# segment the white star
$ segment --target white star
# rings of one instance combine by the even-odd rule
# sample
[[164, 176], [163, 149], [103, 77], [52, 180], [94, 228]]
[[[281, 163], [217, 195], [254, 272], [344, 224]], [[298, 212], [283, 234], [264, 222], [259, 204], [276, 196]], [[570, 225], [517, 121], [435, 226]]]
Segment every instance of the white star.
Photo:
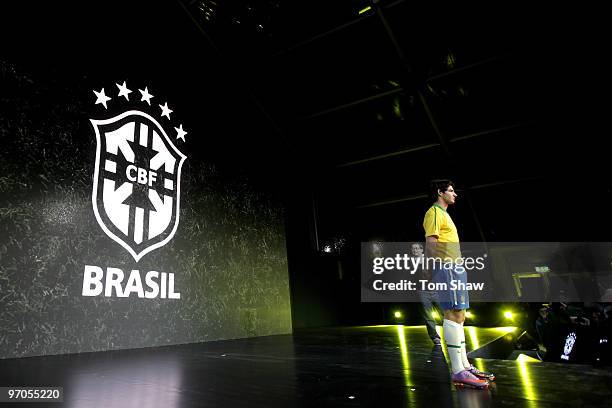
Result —
[[139, 89], [139, 91], [142, 95], [141, 101], [146, 101], [150, 106], [150, 100], [153, 96], [153, 95], [149, 93], [147, 87], [145, 87], [144, 91]]
[[182, 139], [184, 143], [185, 142], [185, 138], [183, 137], [188, 133], [184, 131], [182, 127], [182, 124], [180, 124], [180, 125], [177, 129], [176, 127], [174, 128], [177, 132], [177, 136], [176, 139]]
[[100, 92], [96, 92], [94, 89], [93, 91], [97, 98], [97, 99], [95, 103], [96, 104], [102, 103], [106, 110], [107, 108], [107, 101], [111, 100], [111, 98], [106, 96], [105, 93], [104, 88], [102, 88]]
[[161, 105], [158, 106], [162, 109], [162, 116], [166, 116], [169, 120], [170, 118], [170, 113], [173, 112], [173, 111], [169, 109], [166, 102], [163, 106]]
[[132, 92], [132, 91], [128, 89], [126, 85], [126, 81], [124, 81], [122, 85], [117, 84], [115, 85], [119, 88], [119, 92], [118, 97], [124, 96], [127, 99], [125, 100], [129, 100], [128, 94]]

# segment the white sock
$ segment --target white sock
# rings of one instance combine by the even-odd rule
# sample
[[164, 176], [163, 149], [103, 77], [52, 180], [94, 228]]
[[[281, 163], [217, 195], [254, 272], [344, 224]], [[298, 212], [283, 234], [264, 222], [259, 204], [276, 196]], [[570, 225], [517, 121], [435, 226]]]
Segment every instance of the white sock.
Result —
[[460, 336], [461, 346], [461, 355], [462, 363], [464, 368], [467, 369], [471, 368], [471, 365], [467, 357], [465, 335], [463, 324], [461, 324]]
[[444, 338], [447, 345], [447, 349], [451, 364], [451, 370], [453, 374], [455, 374], [465, 369], [461, 357], [461, 334], [464, 330], [460, 324], [450, 320], [444, 319], [443, 324]]

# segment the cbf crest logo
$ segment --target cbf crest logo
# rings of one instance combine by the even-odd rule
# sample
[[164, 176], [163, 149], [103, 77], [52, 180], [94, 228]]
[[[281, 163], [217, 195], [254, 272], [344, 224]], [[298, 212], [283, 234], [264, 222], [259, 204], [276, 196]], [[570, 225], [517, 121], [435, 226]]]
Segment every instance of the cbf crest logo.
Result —
[[[186, 157], [175, 145], [180, 138], [184, 143], [186, 133], [181, 125], [169, 134], [157, 119], [168, 125], [172, 111], [167, 104], [158, 105], [161, 110], [158, 119], [154, 112], [146, 113], [154, 97], [146, 86], [141, 92], [140, 102], [135, 95], [130, 105], [138, 108], [123, 111], [115, 116], [104, 118], [90, 119], [97, 143], [92, 195], [93, 210], [101, 229], [113, 240], [125, 248], [137, 262], [146, 254], [165, 245], [172, 239], [179, 225], [181, 190], [181, 170]], [[124, 81], [122, 85], [116, 84], [119, 90], [116, 98], [107, 97], [104, 88], [94, 92], [96, 103], [102, 105], [107, 113], [108, 101], [130, 102], [130, 91]]]
[[565, 345], [564, 344], [563, 354], [561, 355], [561, 359], [565, 360], [569, 360], [569, 356], [572, 351], [576, 341], [576, 337], [577, 337], [575, 332], [571, 332], [566, 338]]

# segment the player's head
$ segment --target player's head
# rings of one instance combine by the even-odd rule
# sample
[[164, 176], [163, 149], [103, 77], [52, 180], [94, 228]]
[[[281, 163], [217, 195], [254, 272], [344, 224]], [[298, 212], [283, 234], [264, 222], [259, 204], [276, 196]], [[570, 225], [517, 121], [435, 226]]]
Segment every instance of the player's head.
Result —
[[416, 242], [411, 245], [411, 251], [413, 256], [418, 257], [422, 256], [424, 252], [423, 247], [423, 245], [417, 242]]
[[430, 184], [430, 189], [431, 199], [434, 203], [441, 199], [448, 205], [451, 205], [455, 203], [457, 195], [454, 189], [454, 183], [449, 180], [432, 180]]

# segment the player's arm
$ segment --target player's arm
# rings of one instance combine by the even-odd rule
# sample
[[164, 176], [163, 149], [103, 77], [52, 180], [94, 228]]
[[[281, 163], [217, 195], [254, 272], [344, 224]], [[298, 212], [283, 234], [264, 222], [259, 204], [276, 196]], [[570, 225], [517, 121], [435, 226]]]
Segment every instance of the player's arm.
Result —
[[425, 244], [425, 248], [424, 271], [428, 271], [430, 265], [429, 264], [428, 259], [434, 257], [437, 253], [436, 248], [440, 234], [440, 221], [438, 217], [437, 211], [433, 206], [426, 214], [424, 219], [423, 224], [426, 240]]
[[431, 271], [428, 266], [429, 264], [428, 259], [433, 258], [436, 253], [436, 246], [438, 242], [438, 235], [431, 235], [426, 237], [425, 248], [425, 255], [423, 267], [424, 277], [426, 279], [431, 279]]
[[435, 249], [438, 242], [438, 236], [436, 235], [431, 235], [426, 237], [426, 245], [425, 252], [426, 256], [431, 256], [435, 253]]

